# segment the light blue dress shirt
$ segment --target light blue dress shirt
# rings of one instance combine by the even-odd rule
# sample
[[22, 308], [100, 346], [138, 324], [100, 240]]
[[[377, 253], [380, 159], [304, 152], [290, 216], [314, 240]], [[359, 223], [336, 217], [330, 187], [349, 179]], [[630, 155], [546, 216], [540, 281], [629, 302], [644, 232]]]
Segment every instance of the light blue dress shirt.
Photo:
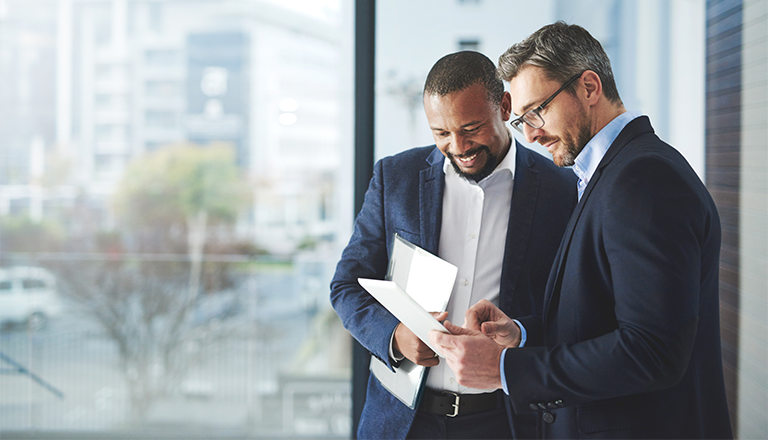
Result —
[[[642, 115], [640, 112], [625, 112], [615, 118], [596, 134], [585, 146], [575, 159], [572, 169], [579, 179], [577, 183], [578, 187], [578, 197], [580, 201], [584, 191], [600, 162], [614, 141], [629, 122]], [[502, 386], [505, 393], [509, 396], [504, 369], [504, 362], [507, 349], [502, 352], [500, 359], [500, 371]], [[527, 339], [527, 333], [525, 329], [519, 321], [513, 320], [521, 330], [521, 341], [518, 348], [523, 347]]]
[[580, 201], [584, 191], [600, 162], [613, 142], [629, 122], [642, 115], [640, 112], [625, 112], [615, 118], [602, 129], [591, 139], [577, 156], [572, 169], [579, 179], [577, 184], [578, 186], [578, 197]]

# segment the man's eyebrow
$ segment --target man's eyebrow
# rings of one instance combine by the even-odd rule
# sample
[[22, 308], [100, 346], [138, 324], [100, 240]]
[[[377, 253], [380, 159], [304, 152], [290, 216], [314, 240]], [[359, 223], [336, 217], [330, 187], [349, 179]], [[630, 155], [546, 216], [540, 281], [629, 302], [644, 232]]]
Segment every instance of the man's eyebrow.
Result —
[[473, 126], [480, 125], [484, 122], [482, 121], [472, 121], [461, 126], [461, 128], [465, 128]]
[[[472, 121], [461, 126], [462, 129], [467, 129], [465, 128], [473, 126], [478, 125], [482, 125], [484, 121]], [[431, 131], [447, 131], [446, 129], [438, 127], [430, 126]]]
[[534, 101], [531, 101], [524, 106], [522, 107], [520, 115], [517, 115], [519, 114], [512, 112], [516, 115], [514, 116], [521, 116], [521, 115], [526, 113], [529, 110], [534, 107], [534, 106], [537, 101], [536, 100], [532, 100]]

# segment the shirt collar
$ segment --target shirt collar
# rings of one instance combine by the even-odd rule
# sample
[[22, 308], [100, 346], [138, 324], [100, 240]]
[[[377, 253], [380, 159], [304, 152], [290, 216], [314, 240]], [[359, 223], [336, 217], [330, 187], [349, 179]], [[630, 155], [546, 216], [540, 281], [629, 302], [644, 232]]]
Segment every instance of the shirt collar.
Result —
[[585, 146], [575, 159], [573, 167], [574, 172], [580, 180], [586, 185], [589, 181], [596, 170], [600, 162], [608, 150], [619, 134], [629, 122], [642, 115], [640, 112], [630, 112], [628, 111], [623, 113], [615, 118], [598, 132]]
[[[510, 145], [507, 153], [502, 161], [497, 166], [492, 173], [480, 182], [476, 182], [472, 180], [464, 179], [471, 184], [477, 184], [485, 182], [495, 175], [499, 173], [503, 170], [508, 170], [514, 180], [514, 172], [516, 164], [516, 143], [510, 132]], [[461, 178], [456, 172], [448, 157], [447, 156], [444, 160], [443, 168], [445, 175], [457, 178]]]

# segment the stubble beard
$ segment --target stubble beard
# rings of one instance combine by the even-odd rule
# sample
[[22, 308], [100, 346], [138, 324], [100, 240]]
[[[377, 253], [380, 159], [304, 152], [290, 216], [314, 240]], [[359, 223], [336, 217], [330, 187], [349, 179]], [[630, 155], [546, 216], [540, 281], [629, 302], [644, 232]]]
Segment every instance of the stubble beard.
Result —
[[[565, 138], [561, 138], [561, 142], [565, 148], [565, 152], [561, 155], [559, 163], [555, 161], [556, 165], [560, 167], [569, 167], [575, 165], [575, 160], [578, 155], [592, 138], [591, 130], [587, 121], [582, 121], [580, 124], [576, 141], [571, 135]], [[553, 155], [553, 160], [555, 159]]]
[[454, 170], [460, 177], [477, 182], [479, 182], [490, 175], [495, 169], [497, 165], [497, 157], [491, 153], [489, 146], [482, 145], [468, 155], [484, 153], [486, 159], [485, 163], [481, 169], [473, 173], [463, 171], [457, 162], [457, 159], [450, 153], [446, 153]]

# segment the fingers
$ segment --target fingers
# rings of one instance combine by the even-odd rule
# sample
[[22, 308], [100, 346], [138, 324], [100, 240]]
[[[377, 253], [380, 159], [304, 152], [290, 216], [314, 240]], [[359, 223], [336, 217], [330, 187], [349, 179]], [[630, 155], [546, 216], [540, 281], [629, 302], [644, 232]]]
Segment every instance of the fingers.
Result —
[[449, 321], [445, 321], [443, 325], [451, 334], [443, 333], [432, 329], [429, 334], [430, 340], [436, 347], [450, 350], [456, 348], [457, 344], [457, 337], [476, 335], [479, 333], [472, 330], [457, 326]]
[[435, 366], [439, 364], [439, 359], [435, 353], [431, 349], [427, 348], [427, 350], [420, 356], [413, 360], [415, 364], [422, 366], [429, 367]]
[[468, 309], [465, 314], [465, 320], [464, 327], [472, 330], [479, 331], [482, 323], [489, 320], [492, 320], [496, 310], [498, 310], [492, 303], [487, 300], [483, 299]]
[[435, 352], [432, 350], [412, 332], [405, 325], [399, 324], [396, 328], [393, 343], [393, 349], [397, 352], [417, 365], [426, 366], [433, 366], [438, 365], [439, 359], [435, 357]]
[[443, 325], [451, 334], [456, 335], [468, 334], [472, 332], [472, 330], [454, 325], [454, 324], [449, 321], [444, 321]]
[[444, 312], [430, 312], [430, 313], [436, 320], [440, 322], [444, 321], [448, 316], [448, 312], [446, 311], [442, 311]]
[[519, 346], [520, 340], [520, 330], [516, 323], [512, 320], [506, 319], [508, 320], [484, 322], [481, 327], [481, 332], [493, 340], [498, 344], [507, 348]]
[[[435, 330], [431, 330], [429, 333], [429, 338], [432, 344], [438, 347], [443, 349], [448, 348], [448, 344], [450, 344], [450, 340], [449, 336], [452, 336]], [[444, 324], [444, 327], [446, 324], [450, 325], [450, 322], [446, 321]]]
[[484, 322], [480, 327], [480, 332], [492, 338], [496, 337], [496, 334], [500, 332], [500, 325], [496, 322], [488, 321], [490, 322]]
[[447, 321], [444, 325], [448, 330], [460, 332], [460, 334], [447, 334], [434, 331], [430, 331], [430, 339], [445, 357], [445, 361], [455, 374], [460, 385], [476, 388], [498, 388], [501, 384], [500, 379], [499, 360], [503, 347], [479, 332], [456, 326]]

